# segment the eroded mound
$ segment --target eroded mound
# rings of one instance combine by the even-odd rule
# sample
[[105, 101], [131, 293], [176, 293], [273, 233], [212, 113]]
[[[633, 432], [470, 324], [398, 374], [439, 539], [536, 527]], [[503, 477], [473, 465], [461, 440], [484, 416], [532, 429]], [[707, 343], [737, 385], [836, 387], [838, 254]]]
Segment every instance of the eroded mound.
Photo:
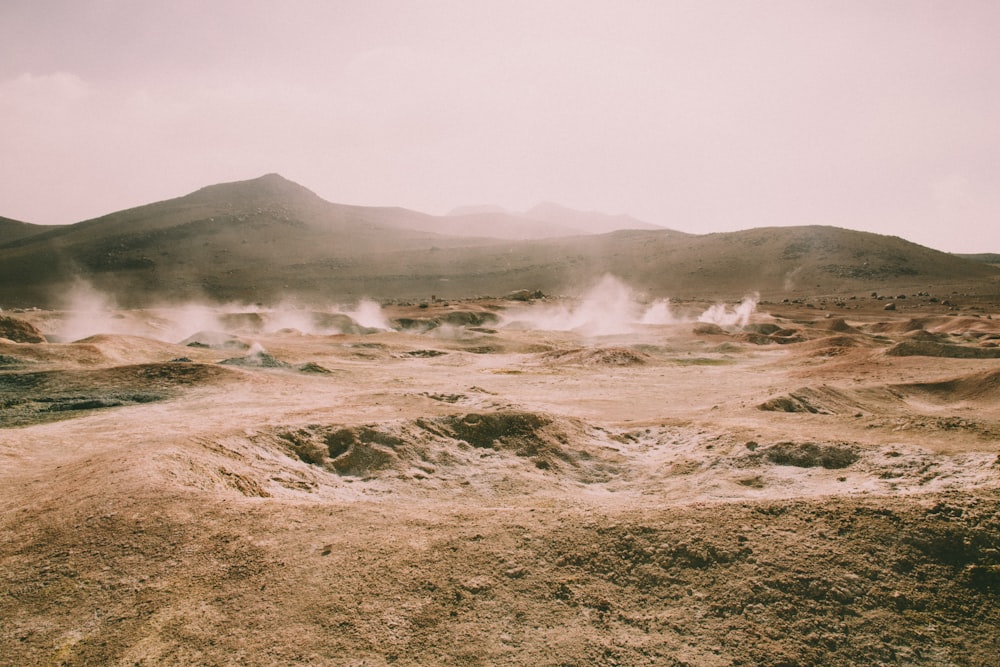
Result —
[[278, 429], [274, 433], [281, 445], [302, 461], [344, 476], [368, 479], [389, 471], [404, 472], [417, 470], [427, 474], [457, 469], [464, 465], [479, 466], [486, 450], [501, 456], [530, 463], [535, 469], [556, 472], [593, 464], [600, 465], [595, 449], [587, 440], [586, 428], [571, 420], [557, 420], [547, 415], [527, 412], [504, 411], [491, 413], [476, 413], [356, 426], [334, 425], [312, 425], [291, 429]]
[[191, 335], [179, 343], [189, 347], [219, 349], [222, 350], [247, 350], [250, 346], [248, 344], [228, 333], [215, 331], [201, 331]]
[[437, 319], [442, 323], [453, 326], [474, 327], [482, 327], [486, 325], [494, 325], [500, 323], [500, 317], [495, 313], [487, 311], [455, 310], [442, 315]]
[[941, 343], [922, 340], [911, 340], [898, 343], [886, 351], [887, 355], [900, 357], [913, 356], [919, 356], [964, 359], [993, 359], [1000, 358], [1000, 348], [992, 347], [975, 347], [962, 345]]
[[242, 357], [229, 358], [218, 362], [224, 365], [238, 366], [250, 368], [286, 369], [293, 367], [288, 363], [280, 360], [268, 353], [262, 350], [256, 350]]
[[757, 407], [763, 411], [821, 414], [845, 414], [870, 409], [872, 401], [897, 398], [883, 391], [869, 391], [868, 401], [862, 400], [854, 393], [824, 385], [817, 387], [802, 387], [786, 395], [773, 398], [762, 403]]
[[1000, 371], [987, 371], [938, 382], [901, 384], [894, 386], [900, 391], [910, 395], [941, 402], [972, 401], [1000, 401]]
[[786, 394], [769, 399], [758, 405], [758, 409], [763, 411], [831, 415], [851, 415], [888, 413], [897, 414], [926, 411], [928, 405], [945, 406], [962, 403], [993, 407], [1000, 401], [1000, 371], [986, 371], [941, 381], [918, 383], [905, 383], [857, 388], [840, 388], [824, 385], [813, 387], [802, 387]]
[[487, 325], [495, 325], [500, 322], [500, 318], [495, 312], [476, 310], [452, 310], [437, 315], [424, 317], [416, 317], [406, 316], [394, 318], [391, 322], [392, 329], [418, 333], [430, 331], [443, 327], [481, 328]]
[[780, 442], [768, 447], [758, 450], [748, 458], [764, 458], [775, 465], [790, 466], [805, 468], [821, 467], [827, 469], [842, 469], [859, 460], [860, 456], [856, 447], [848, 444], [835, 444]]
[[896, 320], [872, 323], [864, 327], [866, 331], [878, 334], [901, 334], [914, 331], [922, 330], [930, 326], [940, 323], [940, 319], [930, 318], [912, 318], [907, 320]]
[[565, 448], [569, 441], [565, 432], [548, 416], [526, 412], [500, 412], [482, 414], [470, 413], [465, 415], [440, 418], [434, 421], [442, 433], [450, 437], [464, 441], [476, 448], [485, 448], [510, 452], [520, 457], [530, 458], [538, 468], [546, 469], [557, 467], [559, 462], [574, 464], [577, 459]]
[[43, 343], [47, 341], [44, 336], [32, 323], [16, 318], [0, 315], [0, 338], [4, 338], [19, 343]]
[[313, 328], [322, 331], [330, 331], [343, 334], [356, 335], [365, 335], [376, 333], [379, 329], [361, 326], [358, 322], [348, 315], [341, 313], [332, 313], [314, 312], [309, 314], [311, 319]]
[[817, 325], [817, 328], [831, 331], [839, 333], [845, 333], [858, 334], [862, 331], [847, 323], [845, 319], [841, 318], [835, 318], [823, 322]]
[[644, 365], [649, 362], [650, 358], [648, 354], [629, 347], [601, 347], [599, 348], [580, 348], [568, 350], [558, 350], [547, 352], [542, 355], [545, 361], [558, 364], [570, 364], [586, 366], [614, 366], [623, 367]]
[[968, 333], [986, 333], [1000, 331], [1000, 326], [993, 320], [975, 317], [951, 316], [931, 316], [901, 320], [894, 320], [873, 323], [864, 327], [866, 331], [882, 334], [903, 334], [923, 329], [933, 333], [958, 335]]
[[103, 358], [105, 363], [110, 363], [116, 366], [155, 363], [178, 356], [178, 350], [175, 345], [144, 336], [121, 334], [98, 334], [83, 338], [71, 344], [59, 344], [63, 359], [71, 360], [88, 348], [96, 350]]
[[797, 348], [800, 352], [812, 357], [828, 357], [846, 354], [858, 348], [872, 348], [872, 343], [861, 338], [847, 335], [834, 335], [803, 342]]

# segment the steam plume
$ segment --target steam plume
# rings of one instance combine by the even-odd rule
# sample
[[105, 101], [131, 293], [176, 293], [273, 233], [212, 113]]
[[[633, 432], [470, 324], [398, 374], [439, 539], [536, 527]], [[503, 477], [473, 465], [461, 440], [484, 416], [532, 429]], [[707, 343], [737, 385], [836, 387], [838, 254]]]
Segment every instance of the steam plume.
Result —
[[698, 321], [716, 324], [723, 327], [744, 326], [749, 323], [750, 318], [755, 311], [760, 296], [756, 294], [746, 296], [734, 310], [723, 304], [717, 304], [710, 307], [699, 316]]

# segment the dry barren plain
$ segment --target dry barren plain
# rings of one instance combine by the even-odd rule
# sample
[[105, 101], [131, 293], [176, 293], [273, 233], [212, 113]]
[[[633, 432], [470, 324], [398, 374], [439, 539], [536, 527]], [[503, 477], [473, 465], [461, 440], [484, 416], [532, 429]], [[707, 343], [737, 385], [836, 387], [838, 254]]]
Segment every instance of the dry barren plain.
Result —
[[[632, 302], [612, 282], [605, 300], [535, 298], [364, 304], [356, 310], [159, 309], [88, 313], [35, 311], [9, 312], [0, 361], [0, 663], [15, 665], [856, 665], [995, 665], [1000, 654], [1000, 351], [1000, 307], [993, 299], [870, 294], [745, 304]], [[21, 342], [33, 328], [47, 342]]]

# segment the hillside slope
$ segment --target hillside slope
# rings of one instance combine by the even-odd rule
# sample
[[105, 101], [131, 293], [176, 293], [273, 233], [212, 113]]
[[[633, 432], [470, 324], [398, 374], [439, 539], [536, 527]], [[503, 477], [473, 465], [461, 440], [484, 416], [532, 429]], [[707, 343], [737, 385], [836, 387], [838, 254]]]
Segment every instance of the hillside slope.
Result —
[[209, 186], [182, 197], [122, 211], [72, 225], [53, 227], [0, 245], [0, 300], [10, 305], [48, 304], [81, 278], [120, 297], [126, 303], [150, 297], [178, 300], [196, 297], [221, 298], [271, 298], [285, 288], [284, 271], [292, 272], [291, 292], [296, 290], [295, 265], [312, 262], [332, 272], [385, 251], [469, 243], [406, 228], [430, 216], [404, 209], [345, 206], [326, 202], [310, 191], [273, 173], [254, 180]]
[[397, 252], [389, 270], [379, 277], [387, 295], [409, 296], [435, 294], [451, 297], [484, 294], [497, 295], [523, 287], [555, 294], [577, 294], [607, 272], [616, 275], [651, 297], [708, 298], [737, 298], [753, 291], [772, 299], [821, 294], [916, 292], [931, 289], [938, 293], [976, 290], [995, 293], [1000, 284], [1000, 269], [917, 245], [899, 238], [830, 227], [811, 226], [763, 228], [707, 235], [681, 235], [668, 231], [622, 231], [609, 234], [476, 247], [444, 248], [432, 253]]
[[0, 247], [8, 243], [46, 231], [48, 227], [24, 222], [0, 216]]
[[425, 230], [464, 218], [493, 218], [493, 229], [505, 223], [503, 213], [482, 213], [443, 219], [404, 209], [349, 206], [327, 202], [303, 187], [274, 174], [256, 179], [210, 186], [178, 198], [123, 211], [73, 225], [47, 228], [0, 243], [0, 307], [59, 305], [63, 295], [81, 279], [114, 296], [121, 306], [195, 299], [270, 303], [290, 297], [317, 303], [371, 297], [383, 299], [499, 295], [522, 287], [572, 295], [606, 273], [614, 273], [650, 296], [737, 298], [754, 290], [768, 297], [874, 291], [886, 292], [967, 287], [996, 292], [1000, 268], [927, 248], [897, 238], [830, 227], [769, 227], [730, 233], [691, 235], [664, 229], [619, 231], [611, 233], [519, 241], [436, 234]]

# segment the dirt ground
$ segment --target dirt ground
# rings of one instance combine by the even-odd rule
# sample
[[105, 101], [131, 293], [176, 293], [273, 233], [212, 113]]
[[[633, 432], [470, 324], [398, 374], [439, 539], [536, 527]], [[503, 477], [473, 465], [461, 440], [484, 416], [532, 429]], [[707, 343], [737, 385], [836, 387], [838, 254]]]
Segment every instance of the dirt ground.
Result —
[[179, 331], [186, 310], [108, 312], [94, 335], [56, 343], [71, 314], [34, 310], [12, 315], [33, 323], [51, 342], [0, 342], [0, 663], [14, 665], [857, 665], [995, 665], [1000, 651], [1000, 321], [998, 301], [983, 296], [959, 306], [916, 293], [904, 299], [853, 295], [759, 305], [747, 321], [730, 309], [707, 317], [712, 303], [676, 303], [671, 320], [600, 328], [544, 324], [576, 313], [572, 302], [479, 300], [386, 305], [381, 314], [390, 330], [328, 314], [227, 313], [201, 332]]

